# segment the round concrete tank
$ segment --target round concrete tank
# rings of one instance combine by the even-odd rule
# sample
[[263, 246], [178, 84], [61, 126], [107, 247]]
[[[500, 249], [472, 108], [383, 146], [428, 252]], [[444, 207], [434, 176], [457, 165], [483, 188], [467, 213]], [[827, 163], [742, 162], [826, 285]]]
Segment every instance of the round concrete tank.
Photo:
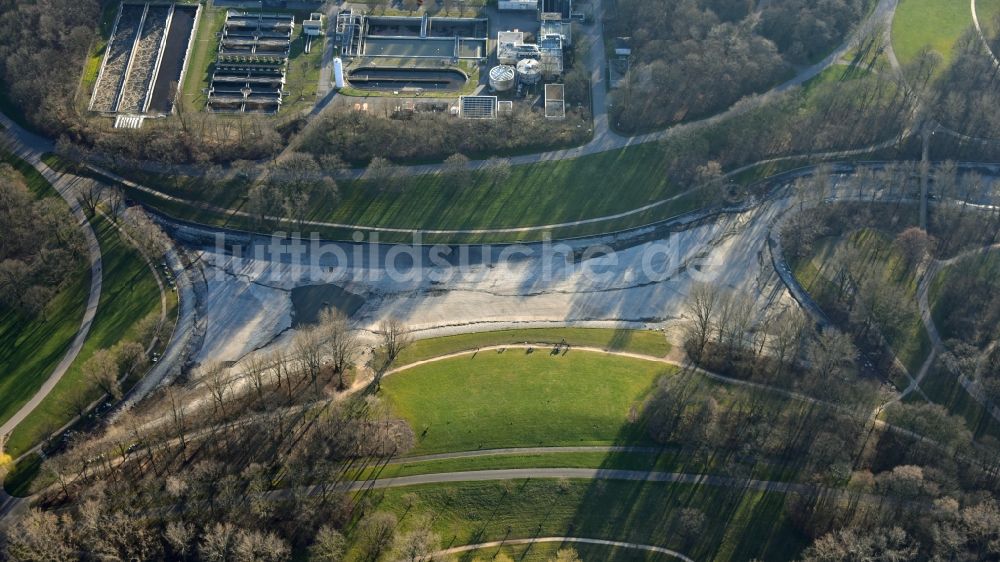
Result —
[[510, 90], [515, 85], [515, 67], [507, 65], [500, 65], [492, 68], [489, 73], [489, 84], [494, 90], [502, 92]]
[[343, 63], [341, 58], [338, 57], [334, 59], [334, 70], [335, 86], [339, 89], [344, 88], [345, 84]]
[[541, 65], [539, 61], [534, 59], [525, 59], [518, 62], [516, 68], [518, 80], [527, 85], [533, 85], [539, 83], [541, 80], [542, 75], [541, 70]]

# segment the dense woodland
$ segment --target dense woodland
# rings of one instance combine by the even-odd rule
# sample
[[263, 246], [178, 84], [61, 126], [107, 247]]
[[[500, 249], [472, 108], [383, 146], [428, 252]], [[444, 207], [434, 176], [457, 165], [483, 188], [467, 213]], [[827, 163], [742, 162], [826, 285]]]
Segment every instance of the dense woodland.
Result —
[[12, 311], [25, 316], [35, 316], [41, 314], [45, 307], [65, 284], [74, 280], [82, 267], [85, 245], [75, 220], [64, 202], [56, 197], [37, 199], [27, 188], [21, 175], [8, 165], [0, 165], [0, 239], [0, 311]]
[[[363, 470], [411, 448], [415, 438], [408, 425], [390, 416], [388, 408], [370, 391], [334, 402], [330, 398], [353, 383], [353, 360], [361, 350], [345, 316], [326, 311], [315, 326], [299, 330], [290, 349], [247, 357], [238, 370], [218, 363], [206, 363], [187, 384], [172, 385], [114, 424], [74, 438], [63, 452], [44, 461], [42, 478], [36, 481], [40, 510], [31, 510], [0, 534], [0, 555], [6, 560], [48, 562], [78, 560], [176, 560], [277, 562], [290, 560], [293, 551], [315, 560], [342, 561], [347, 527], [354, 528], [354, 546], [365, 559], [413, 560], [437, 547], [437, 540], [423, 524], [411, 525], [406, 533], [396, 533], [396, 516], [376, 510], [367, 494], [347, 494], [337, 483], [358, 478]], [[376, 375], [372, 391], [407, 342], [400, 324], [384, 323], [382, 354], [371, 363]]]
[[[943, 69], [943, 74], [930, 93], [935, 116], [942, 124], [968, 135], [987, 138], [996, 138], [1000, 129], [1000, 116], [995, 109], [1000, 102], [1000, 74], [985, 50], [979, 36], [970, 29], [959, 41], [955, 48], [953, 60], [949, 66]], [[941, 67], [939, 57], [932, 53], [927, 55], [936, 69]]]
[[11, 101], [18, 112], [3, 106], [9, 115], [20, 114], [44, 131], [51, 134], [78, 129], [80, 125], [73, 103], [84, 60], [95, 37], [100, 11], [98, 0], [40, 0], [36, 2], [26, 2], [15, 0], [1, 0], [0, 8], [0, 93]]
[[820, 57], [840, 43], [853, 25], [860, 21], [865, 6], [862, 0], [795, 1], [771, 2], [760, 12], [753, 9], [755, 3], [712, 0], [688, 0], [663, 4], [656, 0], [620, 0], [613, 25], [608, 27], [615, 35], [631, 37], [633, 53], [627, 83], [614, 96], [613, 122], [623, 131], [656, 129], [677, 122], [699, 118], [726, 108], [745, 96], [767, 90], [794, 72], [792, 66]]
[[813, 404], [768, 393], [743, 394], [711, 388], [697, 375], [663, 378], [645, 406], [644, 419], [651, 437], [667, 446], [682, 446], [696, 457], [723, 465], [726, 473], [743, 475], [762, 467], [792, 471], [798, 481], [814, 484], [813, 490], [787, 494], [784, 509], [797, 529], [814, 542], [801, 556], [806, 561], [844, 562], [862, 560], [946, 560], [967, 561], [995, 559], [1000, 553], [1000, 504], [996, 499], [999, 488], [1000, 443], [990, 437], [974, 440], [965, 419], [936, 404], [900, 402], [889, 405], [884, 414], [889, 425], [875, 425], [872, 411], [891, 397], [886, 386], [862, 372], [859, 353], [850, 336], [830, 327], [816, 333], [798, 310], [780, 311], [761, 319], [751, 314], [754, 309], [742, 296], [705, 284], [694, 289], [688, 304], [687, 351], [698, 363], [719, 372], [804, 393], [821, 401]]
[[[964, 201], [954, 205], [931, 205], [928, 232], [916, 227], [917, 209], [913, 202], [919, 193], [919, 167], [911, 162], [862, 173], [853, 182], [873, 187], [912, 203], [871, 205], [860, 203], [844, 203], [829, 207], [807, 209], [790, 220], [784, 234], [786, 255], [792, 263], [810, 259], [824, 239], [841, 236], [850, 242], [824, 260], [829, 280], [815, 285], [811, 293], [831, 319], [853, 336], [855, 342], [874, 360], [879, 371], [889, 376], [898, 371], [892, 360], [902, 344], [920, 336], [913, 329], [921, 323], [913, 286], [918, 278], [927, 272], [930, 260], [966, 259], [949, 268], [932, 305], [937, 323], [949, 351], [941, 358], [941, 368], [977, 380], [990, 399], [1000, 401], [1000, 377], [996, 343], [998, 339], [997, 264], [995, 257], [975, 250], [1000, 243], [1000, 212], [975, 208], [966, 202], [979, 200], [991, 183], [972, 171], [960, 174], [956, 165], [947, 161], [931, 172], [932, 187], [942, 197]], [[795, 185], [803, 198], [817, 200], [825, 190], [813, 180], [802, 180]]]

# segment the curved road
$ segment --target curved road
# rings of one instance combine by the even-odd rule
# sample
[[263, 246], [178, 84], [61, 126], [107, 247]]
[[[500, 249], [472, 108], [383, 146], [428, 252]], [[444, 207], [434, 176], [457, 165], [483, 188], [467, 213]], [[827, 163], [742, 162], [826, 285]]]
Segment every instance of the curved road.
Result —
[[41, 154], [19, 140], [25, 135], [24, 131], [4, 115], [0, 113], [0, 119], [7, 141], [6, 145], [13, 153], [33, 166], [54, 187], [69, 206], [73, 215], [77, 220], [87, 246], [91, 273], [91, 282], [85, 311], [79, 329], [62, 359], [36, 393], [16, 412], [0, 426], [0, 436], [6, 436], [35, 409], [39, 406], [65, 374], [76, 358], [83, 346], [94, 320], [99, 305], [102, 288], [102, 258], [100, 246], [96, 236], [75, 194], [82, 184], [93, 180], [56, 172], [42, 162]]
[[[745, 98], [719, 114], [700, 120], [673, 126], [663, 130], [632, 136], [621, 136], [610, 129], [607, 106], [606, 69], [607, 62], [604, 48], [603, 25], [600, 17], [595, 18], [598, 22], [586, 29], [586, 35], [591, 41], [590, 57], [592, 72], [592, 87], [591, 91], [594, 119], [594, 136], [588, 143], [577, 147], [509, 157], [511, 164], [517, 166], [576, 158], [667, 139], [710, 126], [760, 106], [767, 102], [771, 97], [803, 84], [833, 65], [849, 52], [865, 37], [891, 22], [898, 0], [880, 0], [874, 9], [851, 33], [840, 47], [818, 63], [800, 70], [793, 78], [760, 95]], [[406, 176], [436, 173], [442, 169], [442, 164], [398, 166], [398, 173]], [[188, 169], [198, 173], [202, 171], [191, 167], [165, 167], [146, 164], [139, 165], [143, 170], [158, 173]], [[366, 169], [357, 168], [343, 171], [336, 176], [340, 179], [360, 179], [365, 175]], [[485, 168], [487, 160], [474, 160], [469, 162], [468, 168], [473, 170]]]
[[694, 562], [694, 560], [676, 551], [651, 545], [607, 540], [573, 537], [537, 537], [529, 539], [510, 539], [502, 541], [495, 541], [454, 547], [435, 552], [420, 560], [432, 560], [444, 556], [489, 548], [497, 548], [505, 546], [528, 545], [547, 543], [569, 543], [597, 545], [651, 552], [668, 555], [686, 562]]

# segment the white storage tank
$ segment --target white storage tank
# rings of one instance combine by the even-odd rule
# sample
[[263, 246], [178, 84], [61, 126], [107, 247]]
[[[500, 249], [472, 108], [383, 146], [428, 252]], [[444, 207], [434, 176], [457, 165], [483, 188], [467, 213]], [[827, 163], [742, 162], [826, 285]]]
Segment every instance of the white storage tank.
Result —
[[335, 84], [336, 88], [340, 89], [345, 87], [344, 72], [343, 63], [341, 57], [336, 57], [334, 60], [334, 74]]
[[494, 90], [500, 92], [507, 91], [513, 88], [515, 84], [515, 67], [507, 65], [500, 65], [492, 68], [489, 73], [489, 84]]
[[523, 84], [532, 85], [539, 83], [542, 77], [541, 66], [540, 62], [535, 59], [525, 59], [518, 62], [516, 69], [518, 78]]

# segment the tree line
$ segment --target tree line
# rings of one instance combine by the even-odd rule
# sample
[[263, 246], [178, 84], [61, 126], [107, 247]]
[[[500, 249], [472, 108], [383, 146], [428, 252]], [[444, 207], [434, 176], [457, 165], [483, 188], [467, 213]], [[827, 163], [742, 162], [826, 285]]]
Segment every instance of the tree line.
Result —
[[60, 290], [78, 278], [83, 266], [86, 247], [77, 223], [64, 202], [56, 196], [37, 198], [29, 190], [22, 175], [9, 165], [0, 165], [0, 231], [3, 235], [0, 239], [0, 311], [9, 311], [24, 317], [39, 316]]
[[752, 3], [723, 2], [710, 0], [687, 0], [665, 4], [652, 0], [624, 0], [618, 2], [614, 20], [607, 26], [616, 35], [630, 37], [632, 52], [629, 71], [624, 84], [613, 96], [612, 122], [625, 131], [650, 130], [724, 110], [745, 96], [767, 90], [792, 73], [791, 64], [799, 64], [825, 53], [844, 40], [849, 29], [862, 17], [865, 2], [861, 0], [829, 0], [819, 3], [803, 1], [765, 3], [763, 10], [757, 12]]
[[[17, 519], [0, 537], [4, 559], [23, 561], [124, 560], [285, 561], [302, 554], [316, 560], [342, 561], [349, 547], [362, 554], [360, 559], [415, 560], [440, 548], [440, 540], [431, 530], [429, 521], [408, 521], [400, 526], [398, 516], [377, 509], [377, 497], [370, 492], [348, 493], [340, 484], [370, 477], [368, 472], [413, 446], [413, 432], [374, 392], [340, 393], [350, 387], [360, 368], [373, 373], [372, 391], [410, 340], [402, 323], [390, 320], [379, 326], [380, 350], [362, 367], [362, 347], [343, 314], [327, 310], [316, 324], [301, 328], [286, 348], [250, 354], [235, 366], [208, 361], [184, 384], [162, 388], [155, 397], [91, 434], [72, 436], [65, 452], [49, 455], [35, 484], [36, 507]], [[116, 365], [114, 354], [101, 353], [88, 362], [87, 371], [101, 372]]]

